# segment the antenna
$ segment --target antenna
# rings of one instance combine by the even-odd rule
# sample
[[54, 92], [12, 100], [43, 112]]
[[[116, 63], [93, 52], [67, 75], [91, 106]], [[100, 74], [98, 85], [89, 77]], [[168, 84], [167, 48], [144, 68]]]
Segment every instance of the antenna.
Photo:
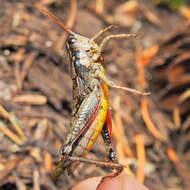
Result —
[[64, 26], [63, 22], [52, 13], [46, 9], [42, 7], [42, 6], [38, 4], [37, 6], [36, 6], [41, 13], [46, 16], [50, 19], [55, 22], [63, 28], [66, 32], [70, 34], [75, 35], [75, 33], [71, 31], [71, 29], [65, 25]]

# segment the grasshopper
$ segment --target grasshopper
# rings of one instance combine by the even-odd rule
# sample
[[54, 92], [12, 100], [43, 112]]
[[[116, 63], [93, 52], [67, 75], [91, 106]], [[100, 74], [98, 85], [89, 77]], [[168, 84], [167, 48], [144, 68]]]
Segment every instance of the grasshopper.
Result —
[[[99, 46], [93, 41], [98, 37], [115, 26], [112, 25], [102, 30], [91, 39], [75, 33], [69, 28], [61, 22], [62, 21], [44, 8], [39, 8], [42, 13], [57, 23], [69, 34], [67, 44], [67, 49], [69, 53], [71, 69], [71, 77], [73, 81], [73, 103], [70, 126], [70, 131], [63, 146], [60, 161], [51, 175], [51, 179], [56, 179], [61, 174], [63, 170], [67, 170], [68, 174], [71, 174], [76, 168], [80, 162], [84, 162], [93, 164], [104, 167], [108, 167], [116, 169], [120, 172], [124, 166], [118, 163], [115, 151], [113, 150], [111, 140], [111, 116], [109, 106], [109, 93], [108, 86], [114, 88], [142, 95], [150, 95], [150, 93], [142, 92], [129, 88], [116, 85], [106, 77], [103, 65], [104, 61], [102, 53], [106, 43], [111, 39], [135, 37], [135, 34], [128, 34], [110, 35], [103, 39]], [[101, 133], [106, 146], [109, 162], [105, 162], [89, 160], [84, 158], [92, 147], [100, 133]]]

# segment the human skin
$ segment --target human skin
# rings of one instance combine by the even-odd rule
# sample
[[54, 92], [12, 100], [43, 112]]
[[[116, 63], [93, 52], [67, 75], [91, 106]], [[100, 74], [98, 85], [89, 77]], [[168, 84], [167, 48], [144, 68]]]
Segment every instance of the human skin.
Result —
[[[121, 173], [121, 174], [113, 178], [105, 178], [105, 180], [103, 180], [99, 186], [98, 190], [148, 190], [148, 188], [141, 184], [136, 180], [132, 177], [125, 174], [126, 173]], [[103, 177], [92, 177], [94, 178], [89, 178], [79, 183], [72, 188], [72, 190], [96, 190], [96, 189], [102, 178]]]

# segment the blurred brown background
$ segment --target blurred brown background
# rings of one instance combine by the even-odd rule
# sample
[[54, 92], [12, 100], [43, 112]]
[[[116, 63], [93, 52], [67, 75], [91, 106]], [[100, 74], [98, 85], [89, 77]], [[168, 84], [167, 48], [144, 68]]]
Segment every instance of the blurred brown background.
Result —
[[[39, 12], [36, 7], [37, 3], [51, 11], [75, 32], [90, 38], [103, 28], [112, 24], [116, 24], [118, 28], [108, 32], [98, 39], [97, 44], [106, 36], [110, 34], [129, 33], [137, 33], [137, 39], [113, 40], [108, 43], [104, 51], [105, 67], [108, 77], [118, 84], [145, 91], [150, 91], [152, 95], [147, 98], [126, 93], [110, 88], [110, 105], [112, 112], [114, 144], [118, 155], [119, 162], [129, 166], [125, 173], [134, 176], [152, 190], [175, 190], [190, 189], [190, 154], [189, 149], [190, 139], [190, 27], [188, 22], [190, 15], [187, 1], [174, 0], [141, 0], [137, 1], [113, 0], [93, 0], [89, 1], [65, 0], [0, 0], [0, 7], [0, 190], [17, 189], [21, 190], [30, 189], [68, 189], [78, 182], [89, 177], [109, 174], [110, 170], [82, 164], [71, 177], [64, 173], [54, 185], [49, 176], [59, 157], [59, 152], [69, 130], [69, 121], [72, 103], [72, 83], [69, 73], [69, 58], [65, 46], [67, 36], [61, 28]], [[103, 160], [107, 157], [101, 136], [87, 157], [96, 160]]]

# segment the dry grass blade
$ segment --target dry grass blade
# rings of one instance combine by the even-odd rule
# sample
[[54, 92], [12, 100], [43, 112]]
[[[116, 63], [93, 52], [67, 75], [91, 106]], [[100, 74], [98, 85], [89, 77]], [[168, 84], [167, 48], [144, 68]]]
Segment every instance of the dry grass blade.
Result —
[[[167, 189], [174, 190], [190, 189], [188, 185], [189, 170], [190, 108], [190, 97], [189, 93], [190, 79], [190, 23], [185, 23], [189, 17], [189, 9], [180, 8], [182, 16], [176, 11], [166, 9], [160, 6], [155, 5], [154, 1], [108, 1], [102, 0], [86, 1], [38, 0], [42, 6], [64, 20], [56, 19], [52, 16], [48, 16], [63, 27], [67, 25], [78, 33], [90, 36], [111, 24], [117, 24], [117, 30], [108, 32], [96, 40], [98, 45], [105, 36], [112, 34], [127, 33], [138, 33], [138, 40], [120, 40], [110, 42], [104, 52], [104, 58], [106, 73], [116, 83], [145, 91], [151, 91], [151, 96], [145, 100], [139, 101], [144, 97], [128, 95], [114, 89], [110, 90], [110, 103], [113, 108], [113, 132], [116, 139], [115, 146], [119, 162], [127, 166], [124, 172], [138, 178], [142, 183], [145, 177], [145, 185], [150, 189]], [[108, 170], [93, 165], [88, 167], [86, 164], [82, 164], [73, 175], [68, 176], [63, 172], [61, 162], [56, 174], [63, 173], [55, 185], [49, 176], [57, 161], [70, 124], [70, 114], [72, 110], [72, 81], [67, 63], [68, 57], [63, 49], [67, 35], [63, 30], [44, 17], [36, 8], [33, 1], [21, 0], [23, 1], [1, 1], [0, 28], [0, 106], [0, 149], [0, 189], [18, 189], [22, 190], [47, 189], [56, 190], [69, 189], [75, 184], [89, 177], [108, 174]], [[94, 148], [88, 155], [89, 159], [101, 160], [107, 155], [103, 143], [96, 143]], [[66, 26], [65, 30], [72, 35], [71, 31]], [[144, 174], [143, 169], [145, 160], [146, 164]], [[44, 97], [34, 96], [32, 95], [44, 95]], [[162, 27], [158, 27], [160, 20]], [[45, 15], [50, 14], [46, 10]], [[141, 5], [146, 7], [141, 9]], [[24, 135], [27, 139], [23, 140]]]
[[28, 140], [27, 139], [22, 130], [16, 121], [14, 117], [7, 112], [3, 107], [3, 106], [0, 105], [0, 111], [3, 117], [7, 119], [11, 122], [12, 125], [15, 129], [19, 135], [22, 139], [24, 141]]
[[136, 50], [136, 56], [135, 54], [136, 61], [136, 65], [138, 73], [138, 76], [139, 82], [142, 88], [143, 88], [147, 87], [147, 83], [145, 79], [144, 72], [144, 65], [142, 61], [143, 61], [142, 51], [140, 47], [137, 47]]
[[37, 55], [37, 52], [33, 52], [29, 54], [27, 58], [24, 62], [23, 67], [21, 73], [21, 79], [23, 82], [27, 74], [33, 63], [33, 62]]
[[97, 11], [100, 15], [103, 11], [104, 9], [104, 0], [96, 0], [96, 13]]
[[190, 8], [186, 6], [182, 6], [179, 10], [180, 13], [188, 20], [190, 20]]
[[18, 189], [19, 190], [27, 190], [27, 188], [23, 181], [19, 178], [16, 172], [13, 172], [14, 180], [15, 178], [16, 185]]
[[16, 103], [20, 103], [36, 105], [41, 105], [46, 104], [47, 100], [47, 97], [43, 95], [33, 94], [21, 94], [23, 95], [18, 95], [12, 98], [12, 101]]
[[21, 70], [20, 65], [22, 64], [20, 64], [23, 58], [23, 56], [25, 52], [25, 50], [23, 49], [21, 49], [16, 53], [15, 58], [15, 69], [14, 69], [16, 81], [17, 83], [17, 87], [20, 91], [22, 87], [21, 73]]
[[180, 95], [179, 99], [179, 103], [181, 103], [189, 98], [190, 98], [190, 89], [188, 89]]
[[127, 140], [127, 137], [125, 135], [124, 129], [121, 118], [120, 111], [121, 107], [120, 109], [120, 97], [118, 96], [116, 96], [114, 100], [113, 107], [115, 111], [114, 120], [115, 123], [117, 123], [117, 128], [115, 124], [113, 127], [113, 134], [116, 139], [117, 143], [121, 144], [122, 148], [126, 155], [130, 157], [134, 157], [133, 154], [133, 153], [131, 149]]
[[106, 24], [110, 25], [115, 24], [114, 17], [112, 16], [107, 16], [102, 13], [97, 12], [95, 8], [93, 8], [95, 7], [89, 4], [87, 4], [86, 7], [89, 11], [97, 17], [104, 21]]
[[19, 145], [22, 145], [24, 142], [16, 135], [10, 130], [8, 129], [6, 125], [2, 122], [0, 120], [0, 131], [1, 131], [14, 142]]
[[1, 170], [0, 175], [0, 187], [4, 182], [4, 181], [8, 176], [9, 174], [13, 172], [18, 165], [19, 163], [23, 158], [23, 156], [19, 155], [15, 156], [13, 157], [15, 158], [13, 158], [6, 163], [5, 168], [4, 170]]
[[167, 148], [167, 152], [169, 159], [173, 162], [174, 162], [176, 168], [178, 172], [184, 179], [186, 186], [187, 190], [188, 189], [190, 188], [190, 175], [189, 171], [186, 171], [177, 155], [173, 148], [169, 147]]
[[18, 62], [16, 62], [15, 65], [15, 76], [17, 84], [18, 91], [19, 90], [21, 90], [22, 86], [21, 76], [20, 72], [21, 74], [20, 69], [21, 71], [20, 67], [20, 63]]
[[180, 113], [180, 111], [178, 107], [176, 107], [175, 109], [174, 107], [173, 114], [173, 118], [175, 125], [176, 129], [180, 128], [181, 124]]
[[137, 43], [136, 47], [136, 51], [135, 55], [137, 71], [138, 71], [138, 76], [139, 82], [142, 88], [146, 88], [147, 86], [147, 82], [145, 78], [144, 69], [145, 66], [148, 65], [158, 51], [158, 45], [155, 45], [153, 46], [149, 49], [142, 51], [142, 50], [141, 46]]
[[167, 142], [167, 140], [157, 129], [151, 119], [150, 116], [148, 109], [148, 105], [146, 99], [141, 99], [141, 110], [143, 119], [146, 124], [146, 126], [151, 133], [154, 137], [162, 142]]
[[50, 172], [52, 169], [52, 157], [50, 153], [49, 152], [45, 152], [44, 160], [45, 168], [46, 172]]
[[40, 186], [40, 177], [39, 172], [37, 168], [35, 168], [33, 172], [33, 178], [34, 190], [40, 190], [41, 189]]
[[[126, 137], [125, 134], [121, 118], [120, 111], [120, 97], [118, 96], [116, 96], [114, 100], [113, 107], [115, 111], [115, 115], [113, 121], [112, 131], [115, 138], [117, 142], [116, 148], [119, 162], [123, 164], [124, 165], [128, 166], [127, 159], [125, 158], [130, 157], [134, 157], [133, 154], [133, 153], [130, 147]], [[134, 175], [130, 168], [128, 167], [126, 168], [124, 168], [124, 172], [128, 174], [129, 175], [134, 176]], [[117, 122], [117, 127], [116, 125]]]
[[158, 17], [151, 11], [148, 9], [142, 4], [139, 6], [140, 9], [144, 14], [147, 19], [152, 23], [159, 27], [162, 27], [163, 24], [162, 23]]
[[136, 178], [139, 182], [144, 183], [145, 177], [145, 172], [146, 156], [145, 149], [143, 139], [141, 135], [137, 135], [135, 136], [136, 144], [136, 150], [137, 154], [138, 166], [137, 171]]
[[[128, 166], [124, 168], [124, 172], [129, 175], [135, 177], [135, 175], [132, 170], [131, 170], [127, 161], [127, 156], [125, 152], [125, 148], [124, 148], [122, 143], [118, 142], [117, 141], [116, 147], [116, 151], [118, 156], [118, 160], [120, 164], [121, 162], [124, 166]], [[114, 120], [113, 121], [113, 128], [116, 128]]]

